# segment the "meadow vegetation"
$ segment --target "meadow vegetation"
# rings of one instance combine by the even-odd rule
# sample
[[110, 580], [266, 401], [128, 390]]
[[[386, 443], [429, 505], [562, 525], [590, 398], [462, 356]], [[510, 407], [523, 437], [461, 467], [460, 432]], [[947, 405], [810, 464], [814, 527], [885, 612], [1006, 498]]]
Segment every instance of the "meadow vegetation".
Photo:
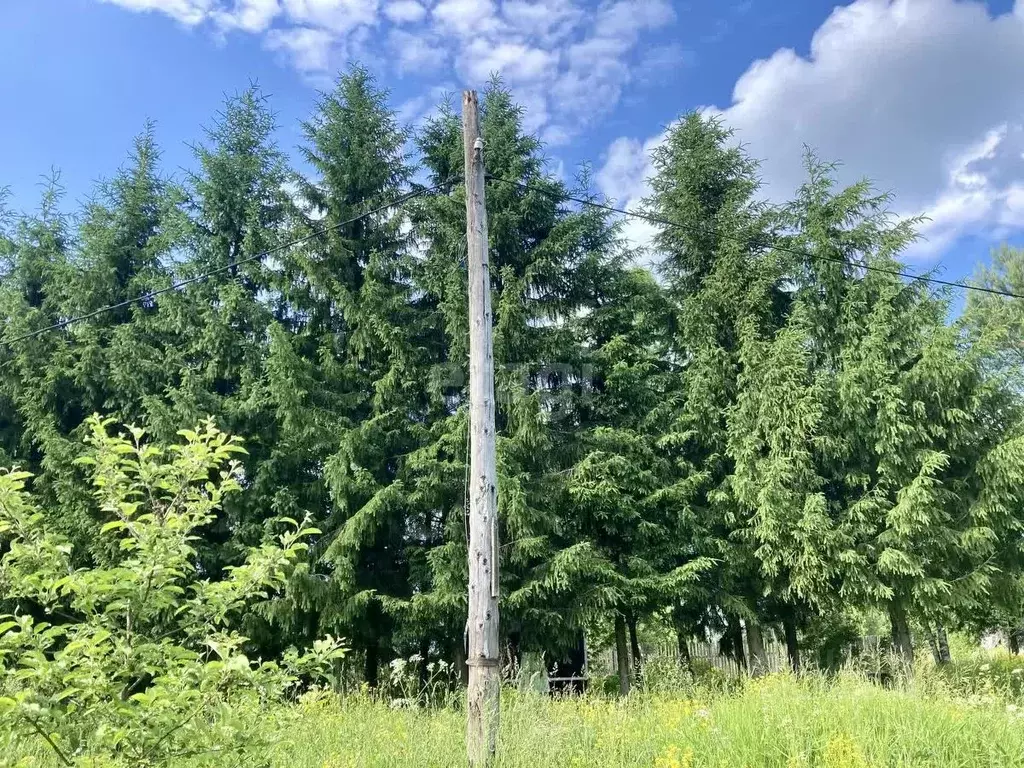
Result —
[[[1006, 691], [981, 677], [948, 681], [944, 675], [924, 673], [891, 689], [873, 685], [857, 674], [793, 676], [789, 673], [766, 676], [726, 691], [716, 686], [688, 686], [672, 693], [635, 691], [629, 698], [598, 696], [555, 698], [509, 688], [503, 697], [500, 767], [529, 768], [536, 766], [632, 766], [648, 768], [896, 768], [934, 768], [1024, 765], [1024, 713], [1019, 697], [1005, 698]], [[396, 706], [386, 698], [358, 692], [342, 696], [323, 691], [304, 694], [298, 702], [268, 710], [254, 706], [243, 712], [249, 726], [262, 728], [268, 748], [243, 762], [199, 756], [174, 763], [181, 766], [248, 765], [287, 768], [435, 767], [465, 765], [464, 711], [452, 702], [444, 706]], [[24, 768], [60, 765], [42, 741], [10, 740], [2, 743], [8, 764]], [[121, 764], [83, 759], [82, 766]]]
[[[495, 80], [481, 97], [494, 329], [502, 667], [515, 668], [529, 655], [562, 669], [613, 650], [617, 669], [597, 670], [586, 698], [558, 700], [523, 692], [506, 695], [501, 759], [504, 765], [816, 766], [1021, 765], [1017, 657], [984, 658], [955, 648], [997, 632], [1015, 654], [1024, 638], [1024, 251], [1004, 247], [978, 275], [967, 299], [908, 273], [917, 222], [891, 216], [892, 199], [863, 182], [841, 187], [835, 167], [809, 153], [799, 189], [761, 191], [757, 163], [715, 116], [693, 112], [674, 122], [651, 156], [650, 194], [641, 204], [652, 237], [641, 248], [603, 200], [588, 166], [569, 181], [553, 167], [509, 90]], [[190, 168], [176, 176], [162, 166], [155, 126], [143, 126], [125, 164], [72, 211], [53, 176], [36, 211], [10, 212], [0, 191], [0, 468], [0, 586], [0, 761], [92, 766], [447, 765], [462, 763], [461, 693], [467, 597], [467, 284], [461, 119], [448, 103], [417, 127], [406, 127], [368, 70], [353, 66], [316, 103], [294, 158], [281, 149], [272, 105], [256, 85], [230, 97], [200, 135]], [[691, 645], [713, 646], [747, 682], [724, 680], [687, 656]], [[773, 643], [794, 676], [765, 675]], [[679, 649], [663, 662], [652, 648]]]

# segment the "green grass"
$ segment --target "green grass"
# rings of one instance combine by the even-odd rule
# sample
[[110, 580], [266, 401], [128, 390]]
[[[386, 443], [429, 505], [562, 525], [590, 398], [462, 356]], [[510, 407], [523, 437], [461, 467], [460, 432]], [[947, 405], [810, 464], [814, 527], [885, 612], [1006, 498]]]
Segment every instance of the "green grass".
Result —
[[[957, 694], [938, 676], [899, 690], [881, 688], [850, 676], [833, 680], [776, 676], [748, 683], [735, 693], [641, 694], [624, 701], [601, 697], [555, 700], [536, 694], [504, 692], [499, 765], [509, 768], [580, 766], [656, 766], [660, 768], [754, 768], [924, 766], [946, 768], [988, 766], [1024, 766], [1024, 719], [1002, 696]], [[273, 713], [258, 713], [268, 728], [279, 729], [275, 747], [267, 757], [274, 768], [362, 768], [392, 766], [458, 766], [464, 764], [464, 713], [456, 709], [404, 709], [364, 696], [344, 698], [322, 695]], [[53, 766], [39, 743], [17, 745], [0, 753], [0, 763], [28, 766]]]
[[[559, 766], [766, 767], [826, 766], [830, 768], [863, 768], [867, 766], [1024, 766], [1024, 723], [1006, 703], [981, 699], [955, 699], [934, 690], [885, 690], [851, 678], [833, 682], [774, 677], [751, 683], [739, 694], [687, 698], [668, 696], [637, 696], [625, 702], [598, 698], [558, 700], [507, 693], [503, 704], [499, 765], [508, 767]], [[448, 766], [464, 764], [464, 713], [457, 711], [400, 710], [364, 699], [323, 700], [301, 706], [291, 716], [292, 721], [273, 756], [273, 765], [330, 768], [373, 766]]]

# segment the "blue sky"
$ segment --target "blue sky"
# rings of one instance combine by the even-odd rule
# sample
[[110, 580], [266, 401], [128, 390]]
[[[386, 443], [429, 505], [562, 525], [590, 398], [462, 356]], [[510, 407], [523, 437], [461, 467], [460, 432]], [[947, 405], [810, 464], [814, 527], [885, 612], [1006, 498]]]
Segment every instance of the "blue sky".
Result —
[[[897, 213], [930, 215], [923, 244], [908, 255], [919, 269], [942, 263], [945, 277], [963, 277], [1001, 239], [1019, 240], [1024, 221], [1024, 1], [900, 0], [860, 0], [842, 5], [813, 0], [227, 0], [7, 0], [0, 11], [0, 104], [0, 186], [9, 185], [15, 206], [31, 206], [40, 177], [52, 166], [61, 169], [70, 208], [119, 165], [146, 118], [154, 118], [168, 171], [190, 165], [187, 143], [198, 139], [224, 96], [256, 79], [270, 95], [281, 122], [280, 143], [289, 152], [299, 143], [298, 120], [308, 115], [317, 93], [348, 60], [360, 60], [392, 91], [393, 103], [409, 121], [421, 120], [443, 92], [483, 85], [490, 71], [500, 71], [528, 111], [530, 126], [546, 140], [553, 167], [570, 170], [581, 161], [592, 161], [601, 190], [628, 205], [644, 195], [648, 155], [671, 120], [692, 107], [716, 108], [763, 164], [767, 196], [786, 197], [800, 180], [801, 147], [811, 144], [826, 158], [843, 160], [842, 180], [866, 176], [895, 193]], [[639, 241], [647, 234], [639, 223], [631, 231]]]

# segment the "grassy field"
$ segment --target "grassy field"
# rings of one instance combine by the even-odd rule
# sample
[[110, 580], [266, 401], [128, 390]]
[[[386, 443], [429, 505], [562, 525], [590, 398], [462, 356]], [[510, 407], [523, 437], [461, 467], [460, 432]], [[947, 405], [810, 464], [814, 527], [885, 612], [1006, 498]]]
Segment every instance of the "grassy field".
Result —
[[[500, 765], [512, 768], [532, 766], [656, 766], [660, 768], [821, 766], [829, 768], [864, 768], [868, 766], [1024, 766], [1024, 722], [1013, 705], [989, 695], [953, 697], [936, 690], [887, 690], [853, 679], [829, 683], [814, 678], [798, 681], [788, 677], [772, 677], [749, 683], [741, 693], [691, 698], [659, 695], [636, 696], [625, 702], [599, 698], [552, 700], [533, 695], [506, 694], [502, 718]], [[463, 713], [451, 710], [431, 711], [399, 709], [359, 698], [339, 701], [331, 698], [297, 707], [272, 759], [273, 765], [318, 768], [341, 768], [369, 766], [451, 766], [463, 764]]]
[[[510, 768], [577, 766], [640, 766], [660, 768], [757, 768], [923, 766], [943, 768], [990, 766], [1024, 766], [1024, 718], [1005, 697], [984, 692], [954, 694], [937, 681], [896, 690], [881, 688], [854, 677], [831, 680], [774, 676], [747, 683], [741, 691], [731, 693], [639, 694], [624, 701], [600, 697], [554, 700], [538, 694], [504, 693], [499, 766]], [[454, 708], [429, 709], [401, 708], [363, 696], [340, 698], [321, 694], [281, 711], [261, 714], [267, 726], [280, 732], [267, 764], [276, 768], [351, 768], [395, 766], [463, 766], [464, 713]], [[9, 745], [0, 758], [0, 763], [27, 767], [56, 765], [40, 743]]]

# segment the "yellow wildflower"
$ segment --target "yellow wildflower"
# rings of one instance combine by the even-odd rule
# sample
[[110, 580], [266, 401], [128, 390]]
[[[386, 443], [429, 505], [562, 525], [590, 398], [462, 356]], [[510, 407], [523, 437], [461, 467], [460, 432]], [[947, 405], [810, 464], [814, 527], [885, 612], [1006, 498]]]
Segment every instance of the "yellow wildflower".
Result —
[[868, 762], [855, 742], [847, 734], [837, 734], [827, 743], [822, 756], [822, 768], [870, 768]]
[[693, 768], [694, 762], [694, 755], [692, 749], [688, 748], [681, 753], [675, 745], [670, 745], [665, 754], [655, 759], [655, 768]]

